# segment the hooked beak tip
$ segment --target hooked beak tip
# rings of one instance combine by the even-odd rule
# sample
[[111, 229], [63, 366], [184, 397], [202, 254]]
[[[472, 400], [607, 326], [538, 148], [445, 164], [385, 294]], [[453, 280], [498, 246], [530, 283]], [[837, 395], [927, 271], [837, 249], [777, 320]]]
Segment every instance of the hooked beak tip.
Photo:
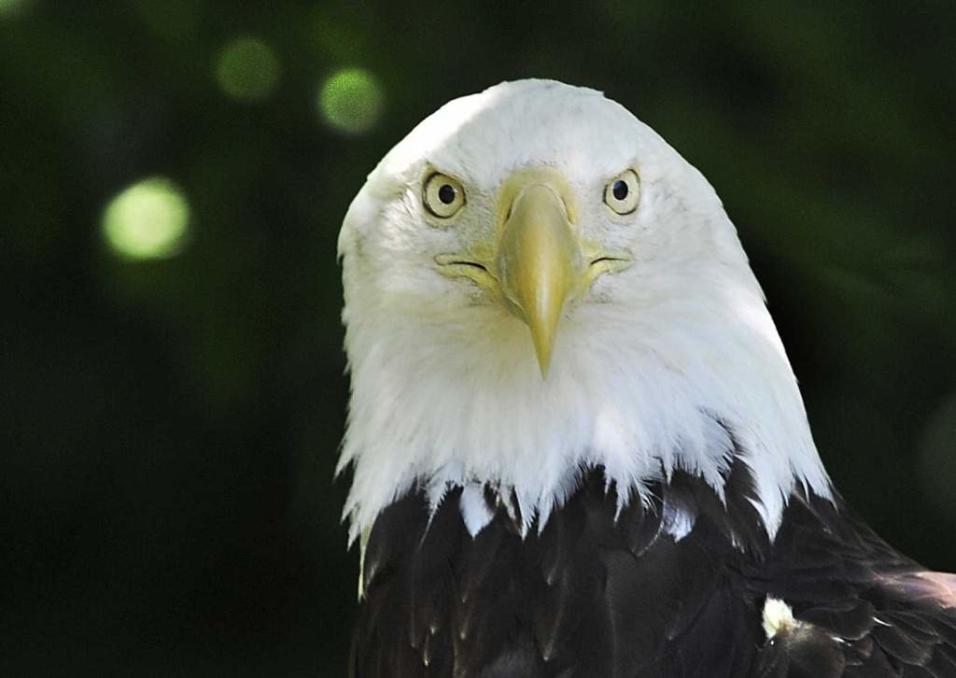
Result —
[[549, 374], [556, 331], [559, 317], [543, 318], [533, 318], [528, 324], [534, 349], [542, 379], [546, 380]]
[[540, 349], [536, 351], [537, 355], [538, 363], [542, 380], [547, 380], [550, 368], [551, 357], [549, 349]]

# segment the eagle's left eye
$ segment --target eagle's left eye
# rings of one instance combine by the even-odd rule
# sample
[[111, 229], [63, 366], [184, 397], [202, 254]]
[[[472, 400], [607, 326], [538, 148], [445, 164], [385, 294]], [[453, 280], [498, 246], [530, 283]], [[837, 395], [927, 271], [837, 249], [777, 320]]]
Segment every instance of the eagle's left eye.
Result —
[[423, 194], [423, 202], [425, 207], [432, 215], [444, 219], [454, 216], [465, 204], [465, 194], [461, 183], [452, 177], [436, 172], [426, 179]]
[[605, 187], [604, 200], [608, 207], [617, 214], [626, 215], [635, 211], [638, 205], [640, 194], [640, 184], [638, 176], [635, 171], [630, 169], [623, 172], [611, 180]]

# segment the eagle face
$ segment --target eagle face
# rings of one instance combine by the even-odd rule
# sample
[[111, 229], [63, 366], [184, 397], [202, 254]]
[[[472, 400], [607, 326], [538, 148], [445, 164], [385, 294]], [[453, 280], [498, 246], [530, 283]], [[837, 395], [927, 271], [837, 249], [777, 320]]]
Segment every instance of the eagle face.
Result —
[[[715, 303], [714, 293], [727, 287], [726, 279], [735, 278], [752, 292], [755, 285], [732, 227], [708, 183], [649, 128], [597, 92], [545, 81], [522, 81], [454, 101], [428, 118], [391, 152], [371, 176], [365, 195], [359, 195], [342, 232], [341, 251], [361, 267], [348, 281], [388, 297], [393, 308], [409, 321], [430, 325], [441, 321], [452, 334], [472, 335], [477, 343], [525, 342], [522, 360], [534, 349], [542, 378], [548, 375], [553, 351], [562, 352], [557, 326], [568, 322], [580, 333], [607, 331], [653, 314], [657, 306]], [[618, 307], [583, 311], [594, 304]]]
[[760, 498], [771, 526], [793, 482], [806, 481], [825, 492], [826, 478], [816, 455], [793, 374], [733, 226], [708, 181], [650, 128], [600, 93], [555, 82], [530, 80], [503, 84], [447, 104], [425, 120], [385, 156], [351, 205], [340, 235], [345, 301], [346, 346], [352, 378], [350, 421], [339, 467], [354, 466], [353, 491], [345, 512], [353, 520], [353, 536], [366, 528], [379, 510], [414, 483], [430, 482], [436, 503], [448, 485], [487, 481], [519, 493], [528, 522], [560, 504], [580, 465], [602, 465], [621, 489], [622, 504], [645, 490], [647, 483], [677, 467], [695, 471], [719, 489], [732, 452], [723, 425], [737, 422], [762, 472]]

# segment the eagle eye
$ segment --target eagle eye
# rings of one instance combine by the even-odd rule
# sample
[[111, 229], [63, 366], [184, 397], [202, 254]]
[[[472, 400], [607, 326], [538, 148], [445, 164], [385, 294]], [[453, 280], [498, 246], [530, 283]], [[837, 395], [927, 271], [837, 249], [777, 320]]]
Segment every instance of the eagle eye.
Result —
[[634, 212], [637, 208], [640, 196], [640, 182], [636, 171], [628, 169], [615, 177], [606, 185], [604, 192], [604, 202], [612, 211], [619, 215], [626, 215]]
[[427, 211], [434, 216], [443, 219], [447, 219], [458, 213], [465, 204], [465, 195], [463, 187], [459, 181], [447, 175], [437, 172], [430, 175], [425, 183], [423, 193], [423, 204]]

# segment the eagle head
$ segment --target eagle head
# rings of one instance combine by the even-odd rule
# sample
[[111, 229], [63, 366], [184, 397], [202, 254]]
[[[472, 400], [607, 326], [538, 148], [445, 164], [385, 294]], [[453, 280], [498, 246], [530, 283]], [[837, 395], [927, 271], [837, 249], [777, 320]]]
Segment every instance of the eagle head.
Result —
[[[340, 464], [355, 468], [347, 511], [355, 535], [368, 527], [379, 511], [417, 482], [426, 485], [435, 506], [450, 486], [490, 486], [517, 496], [525, 521], [542, 524], [573, 488], [580, 468], [601, 465], [624, 503], [639, 495], [646, 484], [679, 468], [701, 476], [720, 493], [731, 458], [736, 454], [751, 466], [756, 484], [754, 499], [771, 531], [794, 484], [801, 481], [825, 496], [828, 484], [813, 443], [794, 375], [734, 227], [708, 181], [648, 126], [598, 92], [551, 81], [529, 80], [502, 84], [449, 103], [424, 120], [382, 159], [350, 206], [340, 235], [345, 301], [346, 343], [352, 382], [349, 423]], [[486, 517], [478, 508], [464, 518], [474, 533]]]

